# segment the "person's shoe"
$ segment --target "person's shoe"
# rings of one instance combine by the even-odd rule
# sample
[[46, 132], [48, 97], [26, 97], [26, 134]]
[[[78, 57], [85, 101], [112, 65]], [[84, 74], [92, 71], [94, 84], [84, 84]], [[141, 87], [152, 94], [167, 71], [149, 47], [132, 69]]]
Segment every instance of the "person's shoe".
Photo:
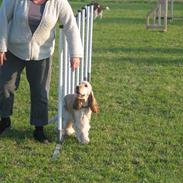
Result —
[[42, 143], [46, 144], [50, 143], [49, 142], [44, 133], [43, 127], [36, 127], [33, 133], [33, 135], [34, 139]]
[[0, 135], [8, 128], [10, 128], [11, 124], [11, 122], [10, 117], [6, 117], [8, 118], [1, 118], [0, 123]]

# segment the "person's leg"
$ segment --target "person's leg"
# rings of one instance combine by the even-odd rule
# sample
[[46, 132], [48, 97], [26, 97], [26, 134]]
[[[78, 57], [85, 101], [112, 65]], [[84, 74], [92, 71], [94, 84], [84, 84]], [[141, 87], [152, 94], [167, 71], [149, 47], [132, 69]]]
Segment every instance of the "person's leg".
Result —
[[0, 125], [0, 135], [6, 128], [10, 127], [11, 122], [10, 117], [12, 115], [13, 111], [14, 95], [14, 91], [18, 88], [20, 79], [21, 73], [25, 65], [25, 62], [22, 60], [13, 55], [12, 53], [8, 52], [7, 53], [7, 59], [4, 63], [0, 68], [0, 118], [1, 116]]
[[31, 98], [31, 108], [30, 123], [36, 127], [35, 131], [34, 132], [34, 138], [42, 142], [45, 142], [46, 137], [44, 136], [43, 127], [45, 125], [48, 123], [48, 101], [49, 89], [51, 74], [51, 60], [50, 58], [38, 61], [31, 61], [27, 62], [26, 67], [26, 73], [28, 81], [30, 86]]

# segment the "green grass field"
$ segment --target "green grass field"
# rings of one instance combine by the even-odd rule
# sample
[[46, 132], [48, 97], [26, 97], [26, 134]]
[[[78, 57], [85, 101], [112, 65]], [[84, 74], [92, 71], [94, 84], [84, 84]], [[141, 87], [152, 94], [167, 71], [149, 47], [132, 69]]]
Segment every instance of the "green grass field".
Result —
[[[183, 20], [176, 20], [168, 24], [168, 32], [164, 33], [155, 31], [147, 31], [145, 28], [145, 16], [151, 5], [144, 1], [120, 2], [112, 3], [105, 1], [105, 4], [109, 6], [111, 10], [104, 13], [103, 19], [94, 21], [93, 50], [92, 83], [95, 95], [100, 106], [100, 113], [92, 116], [90, 136], [92, 142], [88, 145], [80, 145], [75, 138], [68, 138], [65, 142], [61, 154], [55, 161], [51, 161], [50, 158], [56, 143], [56, 135], [54, 129], [54, 124], [48, 125], [46, 131], [51, 142], [47, 146], [36, 142], [32, 138], [33, 127], [29, 125], [29, 87], [26, 80], [25, 75], [23, 75], [16, 97], [12, 119], [13, 124], [11, 129], [3, 134], [0, 138], [0, 183], [7, 183], [112, 183], [116, 182], [123, 183], [183, 183], [183, 177], [183, 60]], [[58, 71], [57, 48], [54, 59], [51, 85], [49, 115], [51, 116], [57, 113], [57, 79]], [[175, 3], [175, 16], [181, 16], [183, 11], [183, 3]], [[75, 9], [85, 3], [72, 2], [73, 9]]]

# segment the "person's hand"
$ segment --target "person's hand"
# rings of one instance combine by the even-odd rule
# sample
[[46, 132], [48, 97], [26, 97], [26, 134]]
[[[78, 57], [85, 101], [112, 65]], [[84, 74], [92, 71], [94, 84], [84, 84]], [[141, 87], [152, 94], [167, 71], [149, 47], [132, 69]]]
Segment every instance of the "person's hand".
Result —
[[6, 54], [5, 52], [0, 52], [0, 65], [1, 67], [6, 59], [7, 61]]
[[71, 65], [71, 67], [72, 71], [76, 70], [78, 68], [80, 64], [80, 58], [78, 57], [72, 57], [70, 61]]

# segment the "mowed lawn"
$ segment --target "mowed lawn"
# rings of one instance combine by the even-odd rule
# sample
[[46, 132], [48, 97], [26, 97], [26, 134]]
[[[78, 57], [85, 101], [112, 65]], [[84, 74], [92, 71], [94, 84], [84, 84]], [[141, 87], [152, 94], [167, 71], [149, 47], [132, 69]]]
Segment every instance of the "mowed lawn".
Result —
[[[57, 183], [111, 183], [115, 182], [124, 183], [183, 183], [183, 30], [183, 19], [176, 20], [168, 24], [168, 32], [164, 33], [156, 31], [147, 31], [145, 28], [145, 16], [150, 7], [150, 3], [143, 1], [107, 3], [103, 4], [110, 6], [110, 11], [106, 11], [102, 19], [97, 19], [94, 23], [93, 46], [92, 83], [95, 96], [100, 106], [100, 113], [92, 116], [90, 136], [92, 142], [88, 145], [81, 145], [72, 137], [67, 139], [64, 143], [62, 151], [59, 157], [53, 162], [50, 158], [56, 143], [56, 134], [54, 130], [54, 124], [51, 124], [46, 127], [46, 131], [51, 142], [47, 146], [36, 142], [32, 138], [33, 127], [29, 125], [29, 107], [30, 103], [29, 94], [29, 88], [24, 74], [23, 74], [19, 89], [15, 96], [14, 114], [11, 119], [13, 123], [12, 128], [0, 137], [0, 182], [5, 183], [9, 183], [13, 182], [18, 183], [48, 183], [52, 182]], [[57, 48], [56, 50], [53, 63], [52, 80], [50, 94], [49, 115], [51, 116], [57, 113], [57, 97], [58, 69]], [[175, 3], [175, 16], [182, 16], [183, 8], [183, 3]], [[73, 8], [81, 7], [84, 3], [72, 3]]]

